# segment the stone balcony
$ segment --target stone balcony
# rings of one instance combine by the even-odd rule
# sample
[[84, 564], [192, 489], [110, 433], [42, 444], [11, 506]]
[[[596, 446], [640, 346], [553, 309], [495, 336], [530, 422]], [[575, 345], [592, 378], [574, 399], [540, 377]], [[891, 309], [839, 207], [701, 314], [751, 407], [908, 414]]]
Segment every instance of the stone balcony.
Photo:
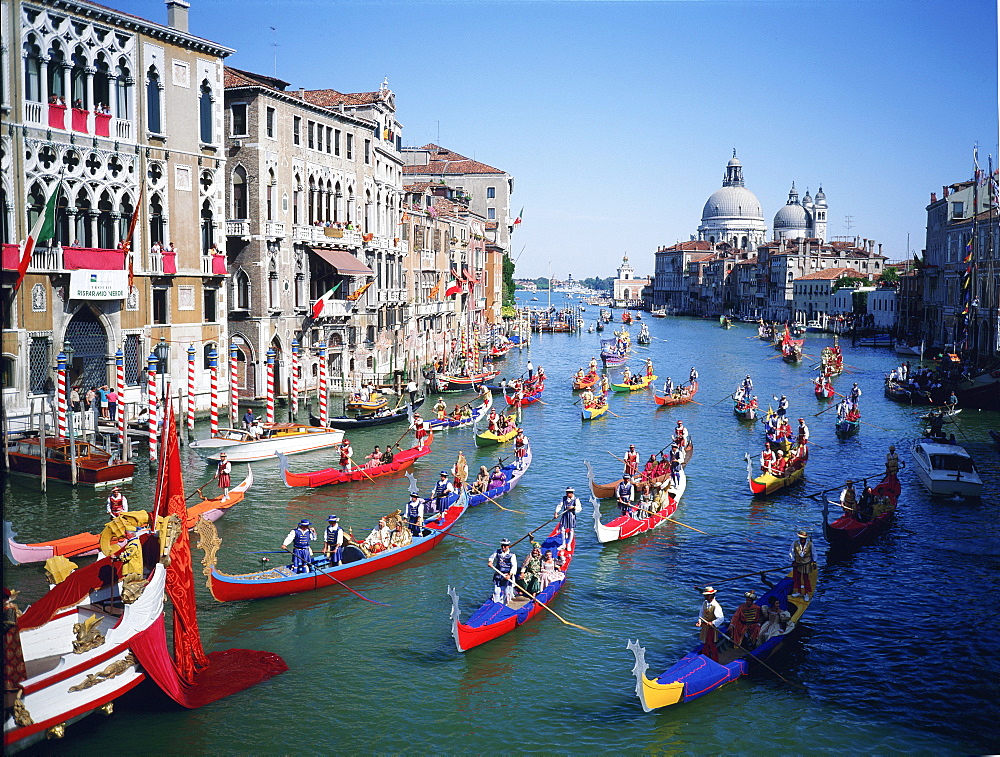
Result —
[[267, 221], [264, 224], [264, 236], [270, 239], [277, 239], [284, 238], [285, 234], [285, 225], [283, 222]]
[[226, 222], [226, 235], [229, 237], [239, 237], [248, 241], [250, 237], [250, 225], [249, 221], [243, 220], [231, 220]]

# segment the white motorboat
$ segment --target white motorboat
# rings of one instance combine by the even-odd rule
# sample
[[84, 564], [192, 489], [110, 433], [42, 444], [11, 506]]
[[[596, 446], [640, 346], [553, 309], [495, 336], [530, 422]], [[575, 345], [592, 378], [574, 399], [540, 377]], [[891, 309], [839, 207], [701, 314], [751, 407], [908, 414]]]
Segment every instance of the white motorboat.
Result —
[[927, 440], [921, 440], [915, 444], [912, 450], [917, 476], [926, 489], [933, 495], [945, 496], [954, 495], [971, 498], [981, 497], [983, 483], [969, 454], [961, 445], [940, 443]]
[[263, 425], [263, 435], [259, 438], [254, 437], [246, 430], [229, 428], [221, 429], [218, 436], [193, 442], [189, 446], [208, 461], [218, 462], [221, 451], [225, 452], [230, 462], [252, 462], [276, 457], [277, 452], [289, 455], [330, 448], [339, 445], [344, 437], [344, 430], [318, 427], [291, 423], [277, 423]]

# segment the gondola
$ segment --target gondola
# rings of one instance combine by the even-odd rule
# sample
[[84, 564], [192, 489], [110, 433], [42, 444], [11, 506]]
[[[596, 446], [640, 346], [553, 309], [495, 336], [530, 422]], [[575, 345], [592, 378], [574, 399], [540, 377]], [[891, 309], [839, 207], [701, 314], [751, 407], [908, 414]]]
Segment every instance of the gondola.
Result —
[[817, 399], [824, 400], [832, 399], [836, 393], [832, 384], [828, 379], [823, 385], [821, 385], [818, 378], [813, 380], [814, 386], [814, 392]]
[[[298, 573], [289, 565], [243, 574], [222, 573], [215, 565], [214, 554], [208, 565], [210, 569], [209, 588], [213, 596], [220, 602], [257, 599], [286, 595], [336, 586], [341, 582], [393, 567], [429, 551], [442, 541], [468, 507], [468, 497], [463, 494], [459, 501], [438, 516], [436, 520], [424, 523], [419, 535], [413, 536], [406, 530], [403, 542], [377, 551], [353, 540], [343, 547], [342, 565], [330, 565], [328, 558], [315, 556], [307, 572]], [[402, 517], [398, 510], [385, 518], [388, 526], [390, 521], [401, 521]]]
[[[603, 485], [596, 482], [591, 475], [590, 480], [590, 485], [592, 493], [599, 499], [607, 499], [614, 498], [616, 489], [623, 479], [621, 478], [611, 483]], [[684, 451], [685, 453], [682, 462], [682, 466], [686, 466], [690, 461], [693, 456], [694, 449], [693, 442], [689, 442]], [[641, 482], [654, 484], [668, 482], [670, 477], [669, 473]]]
[[643, 375], [639, 382], [619, 384], [613, 383], [611, 385], [612, 390], [617, 393], [625, 393], [635, 391], [640, 391], [645, 389], [659, 377], [656, 375]]
[[581, 379], [574, 379], [573, 384], [573, 390], [576, 391], [588, 389], [592, 388], [599, 380], [599, 375], [594, 371], [590, 371]]
[[787, 487], [801, 480], [804, 475], [805, 465], [808, 460], [808, 449], [806, 449], [806, 457], [802, 460], [802, 465], [778, 477], [770, 473], [763, 473], [757, 477], [753, 476], [750, 456], [746, 455], [748, 481], [751, 492], [755, 495], [768, 495]]
[[[348, 430], [391, 424], [408, 419], [407, 405], [390, 410], [385, 410], [381, 412], [363, 414], [352, 417], [344, 416], [333, 417], [328, 419], [327, 426], [333, 428]], [[311, 426], [318, 427], [322, 425], [319, 417], [310, 412], [309, 420]], [[425, 398], [420, 396], [412, 406], [414, 411], [423, 405]]]
[[517, 394], [510, 396], [505, 393], [504, 397], [509, 407], [517, 407], [515, 406], [525, 407], [540, 401], [542, 393], [544, 389], [544, 381], [536, 384], [532, 384], [530, 390], [519, 398]]
[[433, 439], [432, 433], [424, 441], [424, 447], [416, 446], [401, 451], [394, 456], [392, 462], [371, 467], [357, 468], [347, 471], [333, 467], [306, 473], [289, 471], [287, 457], [279, 452], [278, 457], [281, 476], [287, 487], [313, 487], [367, 481], [377, 478], [391, 475], [412, 466], [415, 461], [429, 453]]
[[839, 438], [845, 438], [856, 434], [860, 428], [860, 420], [856, 418], [852, 419], [845, 418], [837, 421], [835, 427], [836, 433]]
[[[8, 558], [15, 564], [42, 562], [54, 556], [62, 556], [70, 558], [94, 555], [100, 551], [100, 535], [87, 532], [45, 542], [24, 544], [14, 541], [15, 533], [7, 526], [5, 535]], [[186, 509], [186, 525], [188, 529], [193, 529], [199, 520], [215, 521], [222, 517], [229, 509], [244, 499], [245, 494], [254, 481], [252, 469], [248, 467], [246, 478], [238, 485], [230, 489], [229, 495], [206, 499]]]
[[436, 380], [439, 391], [464, 391], [477, 388], [498, 376], [500, 372], [499, 370], [487, 370], [485, 369], [477, 374], [463, 376], [441, 373], [436, 374]]
[[[528, 444], [526, 456], [522, 460], [519, 468], [515, 463], [501, 464], [501, 470], [504, 475], [504, 484], [490, 486], [485, 493], [472, 493], [471, 488], [468, 495], [469, 507], [475, 507], [498, 497], [514, 488], [519, 482], [530, 466], [532, 461], [532, 451]], [[457, 502], [460, 493], [455, 492], [448, 496], [444, 503], [449, 507]]]
[[[772, 656], [796, 630], [800, 619], [811, 604], [803, 598], [792, 596], [793, 578], [791, 572], [754, 601], [761, 608], [767, 608], [772, 597], [777, 597], [782, 610], [790, 612], [791, 616], [785, 631], [771, 637], [749, 651], [734, 646], [720, 638], [718, 662], [700, 653], [704, 647], [700, 644], [660, 675], [651, 679], [646, 677], [648, 665], [645, 659], [645, 650], [637, 641], [628, 641], [628, 649], [633, 652], [635, 663], [633, 670], [637, 682], [636, 689], [642, 708], [646, 712], [699, 698], [744, 675], [754, 668], [750, 663], [750, 656], [762, 660]], [[811, 585], [815, 590], [818, 571], [814, 569], [810, 574]], [[720, 628], [723, 634], [729, 632], [728, 620]]]
[[[458, 651], [463, 652], [502, 636], [525, 623], [542, 611], [539, 603], [548, 604], [565, 583], [575, 547], [575, 538], [563, 552], [563, 563], [560, 569], [565, 578], [548, 584], [537, 596], [537, 600], [519, 594], [508, 604], [487, 599], [469, 618], [466, 623], [462, 623], [458, 592], [449, 585], [448, 593], [452, 600], [451, 618], [452, 622], [452, 634]], [[555, 556], [563, 544], [558, 523], [541, 545], [542, 554], [549, 549]]]
[[447, 417], [443, 419], [433, 419], [426, 422], [432, 431], [449, 430], [449, 429], [466, 427], [474, 424], [486, 415], [493, 406], [492, 396], [492, 392], [484, 395], [483, 404], [477, 407], [472, 408], [470, 416], [462, 418]]
[[756, 418], [757, 408], [752, 406], [742, 400], [734, 400], [734, 405], [733, 409], [734, 413], [740, 420], [747, 421], [754, 421]]
[[673, 406], [686, 404], [692, 401], [698, 390], [698, 381], [676, 388], [672, 395], [661, 395], [654, 393], [654, 401], [659, 406]]
[[361, 395], [354, 395], [352, 398], [345, 401], [345, 409], [348, 411], [371, 413], [375, 413], [388, 407], [388, 401], [385, 396], [379, 394], [375, 392], [367, 399], [361, 399]]
[[593, 420], [604, 415], [608, 412], [608, 406], [607, 399], [602, 396], [602, 403], [589, 406], [584, 405], [581, 410], [581, 419], [584, 421], [588, 421]]
[[686, 475], [682, 469], [679, 481], [676, 486], [669, 482], [663, 482], [665, 487], [661, 489], [656, 499], [659, 509], [652, 513], [637, 512], [633, 515], [619, 515], [607, 523], [602, 523], [599, 502], [596, 498], [592, 500], [594, 505], [593, 511], [595, 531], [599, 542], [603, 544], [628, 538], [649, 531], [671, 517], [676, 511], [680, 499], [686, 489]]
[[833, 521], [829, 521], [829, 501], [824, 499], [823, 513], [824, 517], [824, 534], [830, 546], [858, 546], [872, 543], [879, 536], [890, 528], [895, 519], [895, 512], [901, 489], [900, 483], [895, 473], [887, 473], [881, 482], [873, 488], [873, 497], [875, 501], [873, 517], [866, 521], [859, 520], [856, 515], [845, 513]]
[[513, 425], [511, 429], [502, 435], [498, 435], [490, 431], [479, 433], [475, 436], [475, 442], [478, 447], [485, 447], [494, 446], [512, 441], [516, 436], [519, 429], [516, 423], [516, 416], [510, 416]]

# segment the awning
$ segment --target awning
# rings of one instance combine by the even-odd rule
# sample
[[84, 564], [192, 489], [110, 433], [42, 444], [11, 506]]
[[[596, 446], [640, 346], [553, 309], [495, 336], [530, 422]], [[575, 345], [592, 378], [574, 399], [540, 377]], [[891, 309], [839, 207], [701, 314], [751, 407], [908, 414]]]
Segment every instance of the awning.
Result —
[[343, 251], [310, 248], [314, 253], [326, 261], [342, 275], [365, 275], [374, 276], [374, 272], [364, 263], [350, 253]]

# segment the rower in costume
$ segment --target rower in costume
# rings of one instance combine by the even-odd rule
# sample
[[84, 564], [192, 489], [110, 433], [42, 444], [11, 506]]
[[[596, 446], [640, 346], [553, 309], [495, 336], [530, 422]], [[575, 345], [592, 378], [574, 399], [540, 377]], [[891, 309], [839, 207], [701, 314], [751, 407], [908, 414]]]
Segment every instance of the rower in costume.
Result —
[[513, 583], [517, 570], [517, 558], [510, 550], [511, 543], [509, 539], [505, 538], [500, 541], [500, 546], [496, 552], [488, 558], [487, 563], [492, 568], [494, 590], [492, 597], [494, 602], [507, 603], [513, 599]]
[[697, 382], [699, 376], [698, 372], [694, 366], [692, 366], [689, 376], [689, 384], [693, 384]]
[[856, 492], [853, 485], [853, 481], [848, 480], [840, 496], [840, 503], [845, 515], [853, 517], [855, 516], [857, 501]]
[[433, 503], [432, 513], [442, 513], [446, 508], [446, 503], [448, 496], [454, 492], [454, 487], [448, 479], [448, 473], [443, 470], [440, 473], [440, 477], [432, 492], [431, 500]]
[[220, 455], [220, 460], [217, 468], [216, 477], [218, 481], [218, 485], [223, 491], [223, 497], [228, 497], [231, 484], [231, 476], [232, 464], [228, 461], [226, 453], [222, 452]]
[[111, 495], [107, 498], [106, 507], [108, 513], [112, 519], [116, 518], [124, 512], [129, 511], [127, 498], [120, 492], [119, 486], [113, 488]]
[[560, 501], [555, 508], [554, 517], [559, 518], [558, 525], [560, 529], [562, 541], [559, 549], [569, 551], [574, 541], [576, 520], [577, 515], [582, 509], [582, 503], [575, 495], [573, 487], [567, 487], [565, 496]]
[[896, 453], [894, 445], [889, 445], [889, 451], [886, 456], [885, 466], [886, 474], [896, 474], [899, 469], [899, 458], [897, 453]]
[[631, 514], [635, 490], [630, 475], [625, 474], [622, 480], [617, 486], [615, 491], [616, 499], [622, 515], [627, 515]]
[[420, 536], [424, 518], [424, 502], [417, 493], [411, 492], [409, 501], [406, 506], [407, 524], [413, 536]]
[[310, 544], [318, 535], [308, 519], [302, 519], [298, 526], [289, 532], [282, 544], [282, 549], [287, 549], [291, 544], [292, 548], [292, 566], [296, 573], [307, 573], [312, 560], [312, 552]]
[[519, 429], [514, 442], [515, 446], [516, 464], [518, 469], [522, 469], [528, 453], [528, 440], [522, 429]]
[[324, 533], [324, 542], [323, 555], [329, 558], [331, 565], [340, 565], [342, 556], [343, 546], [346, 542], [347, 538], [345, 533], [339, 525], [339, 518], [335, 515], [330, 515], [328, 519], [328, 525]]
[[793, 544], [789, 553], [793, 564], [793, 596], [802, 596], [806, 602], [810, 601], [811, 589], [810, 573], [815, 562], [815, 558], [812, 541], [808, 538], [808, 534], [804, 529], [797, 532], [798, 538]]
[[639, 458], [633, 443], [629, 448], [628, 452], [625, 453], [624, 460], [625, 467], [624, 470], [624, 474], [632, 477], [636, 476], [638, 472]]
[[445, 402], [444, 402], [443, 398], [439, 398], [433, 408], [436, 414], [438, 420], [444, 420], [446, 416], [447, 411], [447, 407]]
[[724, 615], [721, 607], [716, 598], [717, 591], [711, 587], [707, 587], [702, 593], [704, 597], [696, 625], [700, 630], [700, 638], [702, 645], [701, 653], [718, 663], [718, 652], [716, 644], [718, 636], [717, 628], [724, 622]]

